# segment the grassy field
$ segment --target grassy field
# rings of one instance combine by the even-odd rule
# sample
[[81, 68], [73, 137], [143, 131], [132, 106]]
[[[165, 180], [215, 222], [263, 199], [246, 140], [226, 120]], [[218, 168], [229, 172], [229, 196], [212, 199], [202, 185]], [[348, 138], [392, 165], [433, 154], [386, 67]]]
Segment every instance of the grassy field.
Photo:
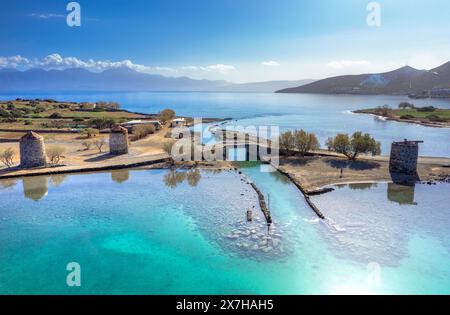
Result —
[[371, 109], [366, 109], [354, 111], [356, 113], [360, 113], [377, 115], [393, 119], [400, 121], [409, 121], [421, 123], [426, 123], [446, 126], [450, 125], [450, 109], [445, 109], [431, 108], [425, 111], [417, 108], [396, 109], [386, 108], [369, 108]]
[[129, 113], [124, 111], [104, 111], [100, 112], [94, 111], [77, 111], [65, 109], [53, 109], [42, 113], [38, 113], [36, 117], [49, 118], [52, 114], [56, 113], [60, 114], [64, 118], [79, 118], [90, 119], [95, 118], [116, 119], [130, 119], [143, 118], [143, 116], [138, 114]]
[[107, 120], [110, 122], [121, 122], [134, 119], [146, 118], [146, 116], [119, 110], [120, 109], [83, 109], [83, 103], [52, 102], [44, 101], [17, 100], [13, 101], [0, 101], [0, 129], [14, 129], [27, 131], [28, 130], [46, 129], [51, 130], [64, 130], [75, 128], [81, 128], [92, 127], [92, 120]]
[[415, 118], [425, 118], [430, 115], [436, 115], [444, 119], [450, 120], [450, 110], [448, 109], [437, 109], [434, 111], [421, 112], [416, 109], [395, 109], [397, 110], [392, 110], [392, 113], [397, 116], [407, 116], [407, 115], [411, 116]]

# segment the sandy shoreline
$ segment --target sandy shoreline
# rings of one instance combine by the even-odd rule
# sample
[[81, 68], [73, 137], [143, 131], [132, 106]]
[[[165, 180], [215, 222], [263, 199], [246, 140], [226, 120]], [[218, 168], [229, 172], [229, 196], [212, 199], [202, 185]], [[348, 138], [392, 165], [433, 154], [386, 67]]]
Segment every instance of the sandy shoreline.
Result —
[[[314, 194], [321, 191], [328, 186], [339, 184], [364, 183], [385, 182], [391, 182], [396, 180], [389, 171], [389, 157], [362, 157], [356, 161], [350, 161], [341, 157], [307, 157], [303, 159], [296, 157], [285, 158], [281, 159], [278, 170], [287, 175], [304, 190], [305, 194]], [[450, 168], [442, 166], [450, 163], [450, 158], [434, 158], [420, 157], [418, 164], [418, 174], [417, 181], [438, 181], [450, 176]], [[341, 168], [343, 172], [341, 177]]]

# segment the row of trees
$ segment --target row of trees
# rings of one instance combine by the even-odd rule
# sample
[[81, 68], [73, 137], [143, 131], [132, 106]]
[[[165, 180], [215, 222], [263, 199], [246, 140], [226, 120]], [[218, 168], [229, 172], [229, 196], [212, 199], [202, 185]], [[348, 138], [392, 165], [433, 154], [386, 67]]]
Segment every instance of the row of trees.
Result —
[[120, 104], [116, 102], [110, 102], [100, 101], [96, 103], [96, 108], [103, 110], [119, 110], [120, 108]]
[[132, 132], [132, 136], [131, 140], [134, 141], [136, 141], [145, 137], [150, 134], [156, 133], [155, 132], [156, 129], [155, 129], [154, 125], [150, 124], [143, 124], [145, 125], [140, 125], [133, 127]]
[[431, 106], [417, 107], [413, 104], [408, 102], [400, 102], [398, 106], [399, 109], [414, 109], [420, 112], [432, 112], [436, 111], [437, 108], [433, 107], [435, 106]]
[[92, 146], [94, 146], [98, 149], [99, 153], [101, 153], [103, 152], [103, 148], [106, 144], [107, 142], [105, 138], [100, 138], [93, 141], [87, 140], [82, 142], [82, 144], [86, 151], [90, 150]]
[[[374, 139], [370, 134], [357, 131], [351, 135], [340, 133], [333, 137], [329, 137], [326, 141], [327, 150], [335, 152], [345, 155], [349, 160], [355, 160], [359, 154], [368, 154], [377, 155], [381, 154], [381, 144]], [[308, 153], [320, 149], [320, 144], [315, 133], [309, 133], [303, 130], [296, 130], [282, 133], [279, 138], [279, 147], [287, 156], [297, 151], [300, 156], [304, 157]]]
[[313, 133], [309, 133], [303, 130], [296, 130], [294, 131], [288, 131], [281, 134], [279, 138], [279, 145], [281, 150], [285, 152], [286, 155], [290, 155], [294, 150], [298, 151], [301, 156], [304, 157], [306, 153], [312, 151], [320, 149], [320, 144], [315, 134]]

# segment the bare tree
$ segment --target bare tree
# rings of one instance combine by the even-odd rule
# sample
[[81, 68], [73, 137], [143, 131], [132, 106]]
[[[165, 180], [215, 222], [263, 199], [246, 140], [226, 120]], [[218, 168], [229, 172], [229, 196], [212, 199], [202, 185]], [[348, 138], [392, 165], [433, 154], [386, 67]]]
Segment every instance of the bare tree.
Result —
[[94, 145], [96, 146], [99, 151], [99, 153], [102, 153], [102, 149], [105, 144], [106, 144], [106, 140], [103, 138], [99, 139], [94, 141]]
[[93, 141], [85, 141], [83, 142], [82, 143], [82, 144], [85, 148], [86, 152], [88, 149], [89, 151], [93, 143], [91, 142]]
[[0, 153], [0, 161], [8, 168], [12, 167], [14, 164], [14, 159], [16, 154], [14, 150], [12, 148], [8, 148], [1, 152]]
[[47, 149], [47, 156], [49, 159], [51, 164], [53, 165], [57, 165], [64, 157], [63, 155], [65, 152], [66, 151], [64, 147], [58, 146], [54, 146]]

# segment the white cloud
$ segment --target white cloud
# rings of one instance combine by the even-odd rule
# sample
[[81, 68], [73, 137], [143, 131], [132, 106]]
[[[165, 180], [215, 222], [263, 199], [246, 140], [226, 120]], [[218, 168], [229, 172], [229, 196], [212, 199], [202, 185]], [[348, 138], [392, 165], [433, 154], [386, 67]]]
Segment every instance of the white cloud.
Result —
[[260, 65], [269, 66], [280, 66], [280, 63], [276, 61], [264, 61], [260, 63], [262, 64]]
[[54, 53], [42, 58], [37, 58], [29, 59], [19, 55], [8, 57], [0, 57], [0, 68], [13, 68], [21, 70], [32, 68], [40, 68], [48, 70], [62, 70], [70, 68], [82, 68], [96, 72], [125, 67], [144, 73], [154, 73], [166, 75], [182, 75], [194, 71], [202, 73], [215, 73], [218, 75], [226, 75], [236, 70], [236, 66], [223, 64], [216, 64], [205, 66], [199, 66], [191, 65], [177, 68], [162, 66], [148, 66], [134, 63], [128, 59], [120, 61], [98, 60], [91, 59], [83, 60], [73, 56], [64, 57], [57, 53]]
[[340, 60], [338, 61], [332, 61], [327, 64], [327, 66], [332, 68], [335, 69], [341, 69], [357, 67], [364, 67], [370, 65], [370, 62], [369, 62], [365, 60]]
[[0, 68], [17, 68], [19, 67], [28, 65], [30, 62], [28, 59], [23, 57], [19, 55], [15, 55], [17, 56], [5, 57], [0, 57]]
[[236, 71], [236, 67], [232, 65], [220, 64], [212, 64], [214, 65], [202, 66], [196, 66], [192, 65], [186, 66], [181, 67], [182, 70], [191, 71], [198, 71], [213, 72], [217, 72], [225, 75], [232, 71]]
[[183, 65], [182, 70], [192, 70], [196, 71], [194, 70], [199, 70], [199, 67], [197, 66], [190, 65], [188, 66], [184, 66]]
[[13, 68], [23, 70], [31, 68], [40, 68], [48, 70], [56, 69], [57, 70], [62, 70], [70, 68], [82, 68], [93, 71], [103, 71], [109, 69], [113, 69], [125, 67], [141, 72], [149, 73], [174, 74], [178, 72], [178, 70], [173, 68], [158, 66], [152, 67], [134, 63], [130, 60], [114, 61], [107, 61], [89, 59], [87, 60], [82, 60], [75, 57], [63, 57], [59, 54], [55, 53], [42, 58], [29, 59], [21, 56], [20, 55], [8, 57], [0, 57], [0, 68]]
[[206, 70], [213, 71], [218, 71], [218, 72], [223, 74], [227, 74], [231, 71], [233, 71], [237, 69], [232, 65], [218, 64], [214, 64], [216, 65], [211, 65], [206, 67]]

